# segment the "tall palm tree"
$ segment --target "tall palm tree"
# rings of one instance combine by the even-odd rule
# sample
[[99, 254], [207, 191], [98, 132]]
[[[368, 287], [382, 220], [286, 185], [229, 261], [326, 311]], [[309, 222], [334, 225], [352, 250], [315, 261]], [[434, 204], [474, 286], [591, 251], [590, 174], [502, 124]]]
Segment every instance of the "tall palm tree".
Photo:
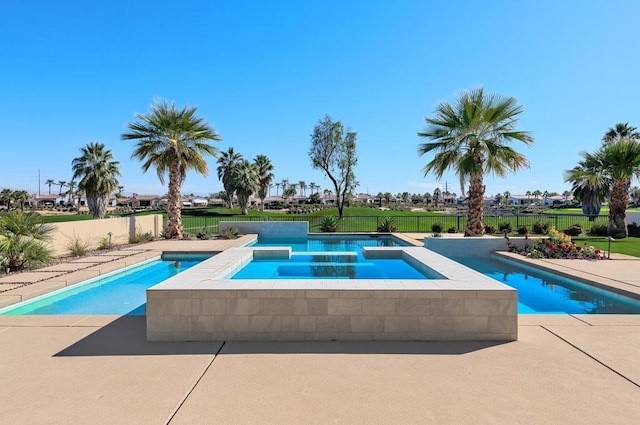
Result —
[[603, 137], [603, 141], [605, 144], [610, 143], [617, 141], [621, 139], [631, 139], [636, 140], [640, 139], [640, 133], [636, 131], [637, 129], [636, 127], [630, 126], [628, 122], [626, 123], [618, 123], [613, 127], [608, 130]]
[[48, 187], [48, 193], [50, 196], [51, 192], [51, 186], [56, 182], [52, 179], [47, 179], [45, 182], [45, 183]]
[[306, 196], [306, 190], [307, 186], [306, 182], [301, 180], [301, 181], [298, 182], [298, 186], [300, 190], [302, 195], [305, 196]]
[[59, 195], [62, 195], [63, 190], [62, 190], [65, 185], [66, 187], [67, 182], [62, 180], [59, 180], [57, 184], [59, 185]]
[[12, 197], [15, 202], [20, 206], [20, 210], [24, 212], [24, 204], [28, 199], [29, 201], [29, 194], [27, 191], [23, 190], [12, 191]]
[[624, 238], [628, 236], [628, 231], [626, 223], [626, 210], [629, 199], [629, 190], [631, 183], [633, 177], [640, 178], [640, 142], [632, 138], [622, 138], [616, 141], [605, 143], [595, 155], [596, 161], [600, 164], [600, 168], [612, 180], [609, 202], [609, 214], [608, 231], [609, 235], [615, 238]]
[[277, 182], [275, 183], [274, 184], [276, 188], [276, 195], [277, 197], [279, 193], [278, 191], [281, 185], [281, 183]]
[[78, 183], [78, 188], [86, 193], [88, 207], [94, 219], [100, 219], [104, 218], [106, 212], [106, 208], [111, 192], [115, 190], [118, 185], [118, 181], [117, 177], [121, 175], [119, 168], [119, 162], [115, 161], [111, 151], [106, 149], [104, 144], [96, 142], [90, 142], [86, 146], [81, 148], [82, 155], [72, 160], [73, 175], [72, 180], [80, 179]]
[[580, 202], [584, 214], [589, 216], [590, 221], [594, 221], [596, 217], [600, 212], [601, 206], [604, 201], [609, 196], [611, 183], [610, 178], [603, 173], [596, 159], [593, 155], [583, 151], [581, 155], [583, 159], [572, 169], [564, 172], [564, 181], [572, 183], [572, 190], [574, 198]]
[[144, 172], [154, 165], [160, 182], [164, 185], [165, 173], [169, 176], [168, 190], [167, 225], [165, 239], [183, 238], [183, 227], [181, 217], [181, 188], [188, 170], [193, 170], [206, 177], [209, 169], [204, 155], [216, 156], [219, 151], [209, 142], [222, 140], [218, 133], [202, 118], [196, 116], [196, 107], [187, 107], [178, 110], [173, 103], [169, 104], [165, 101], [156, 101], [148, 114], [136, 114], [138, 121], [127, 124], [130, 131], [120, 135], [123, 140], [139, 140], [132, 155], [143, 162], [142, 167]]
[[537, 204], [538, 197], [539, 198], [542, 194], [543, 193], [539, 190], [536, 190], [532, 192], [532, 194], [534, 197], [534, 203]]
[[254, 158], [254, 163], [258, 177], [259, 185], [257, 192], [258, 196], [261, 201], [261, 208], [264, 212], [264, 200], [270, 187], [274, 177], [274, 174], [270, 171], [273, 171], [274, 167], [268, 157], [264, 155], [257, 155], [255, 159]]
[[310, 182], [309, 185], [309, 187], [312, 195], [314, 193], [314, 189], [319, 189], [319, 186], [314, 182]]
[[532, 194], [533, 193], [529, 190], [527, 190], [525, 194], [526, 194], [527, 198], [527, 200], [528, 202], [530, 198]]
[[72, 206], [75, 204], [74, 199], [75, 190], [76, 186], [76, 182], [72, 179], [68, 184], [68, 188], [67, 192], [68, 196], [68, 203]]
[[248, 205], [250, 196], [258, 190], [260, 184], [256, 166], [245, 159], [242, 159], [236, 163], [233, 169], [232, 180], [236, 193], [239, 205], [241, 209], [241, 215], [248, 215]]
[[506, 144], [517, 140], [527, 145], [533, 144], [533, 137], [527, 132], [514, 130], [523, 109], [515, 98], [492, 95], [486, 95], [481, 88], [461, 95], [454, 106], [443, 102], [437, 107], [434, 118], [424, 118], [428, 126], [423, 132], [417, 133], [420, 137], [433, 140], [419, 145], [419, 154], [423, 155], [430, 152], [436, 152], [435, 157], [423, 169], [424, 174], [434, 172], [439, 179], [451, 168], [460, 179], [469, 181], [469, 195], [467, 223], [464, 236], [482, 236], [484, 232], [483, 214], [485, 187], [483, 183], [484, 175], [490, 173], [502, 177], [508, 172], [514, 172], [529, 165], [527, 159]]
[[240, 153], [236, 153], [233, 147], [229, 147], [227, 151], [221, 153], [217, 160], [218, 165], [217, 170], [218, 179], [222, 182], [224, 188], [227, 193], [227, 200], [228, 208], [233, 208], [233, 198], [235, 190], [233, 186], [232, 176], [235, 165], [244, 158]]

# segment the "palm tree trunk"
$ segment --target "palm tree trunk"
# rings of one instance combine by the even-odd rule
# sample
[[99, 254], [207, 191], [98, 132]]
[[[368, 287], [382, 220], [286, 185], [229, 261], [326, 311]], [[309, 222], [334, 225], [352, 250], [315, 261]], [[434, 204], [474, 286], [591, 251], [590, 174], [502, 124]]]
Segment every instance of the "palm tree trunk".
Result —
[[169, 191], [168, 196], [167, 219], [167, 228], [165, 234], [165, 239], [183, 239], [183, 228], [181, 218], [181, 212], [180, 181], [181, 177], [179, 172], [177, 163], [172, 163], [169, 168], [169, 182], [168, 187]]
[[467, 237], [479, 237], [483, 236], [484, 232], [483, 213], [485, 188], [482, 175], [480, 175], [471, 177], [470, 181], [468, 205], [467, 223], [464, 236]]
[[630, 183], [628, 180], [614, 180], [609, 203], [609, 211], [608, 234], [614, 238], [619, 239], [625, 238], [628, 236], [628, 232], [626, 222], [626, 207], [628, 203], [628, 190]]

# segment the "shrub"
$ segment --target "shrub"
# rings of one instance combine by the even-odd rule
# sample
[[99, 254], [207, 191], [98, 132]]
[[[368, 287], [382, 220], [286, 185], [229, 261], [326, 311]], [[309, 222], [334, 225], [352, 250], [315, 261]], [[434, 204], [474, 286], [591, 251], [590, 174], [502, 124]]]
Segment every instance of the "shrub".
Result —
[[443, 225], [440, 223], [433, 223], [431, 227], [432, 232], [437, 233], [441, 233], [443, 230]]
[[536, 239], [535, 245], [530, 245], [520, 248], [513, 244], [508, 243], [508, 251], [515, 252], [531, 258], [555, 258], [578, 259], [589, 259], [596, 260], [605, 258], [602, 251], [592, 246], [588, 246], [586, 242], [581, 246], [572, 241], [570, 236], [560, 232], [556, 231], [554, 227], [549, 230], [549, 238], [545, 239], [541, 238]]
[[134, 244], [140, 243], [149, 242], [153, 240], [153, 235], [149, 232], [143, 233], [137, 232], [129, 238], [129, 243]]
[[499, 223], [499, 229], [501, 233], [511, 233], [512, 231], [512, 226], [511, 222], [501, 222], [503, 223]]
[[447, 232], [451, 234], [456, 233], [457, 233], [457, 228], [455, 227], [451, 227], [447, 229]]
[[485, 234], [492, 234], [496, 233], [496, 229], [495, 226], [491, 225], [485, 225]]
[[634, 222], [632, 223], [627, 225], [628, 235], [631, 237], [640, 237], [640, 226]]
[[235, 239], [238, 237], [239, 231], [237, 227], [233, 226], [225, 229], [221, 231], [220, 235], [223, 239], [227, 239], [232, 240], [230, 239]]
[[384, 217], [377, 227], [377, 232], [385, 232], [387, 233], [396, 232], [398, 228], [396, 224], [394, 219], [390, 217]]
[[51, 225], [43, 224], [40, 217], [32, 214], [16, 211], [12, 211], [0, 216], [0, 263], [2, 270], [17, 271], [26, 268], [33, 268], [48, 264], [52, 256], [52, 251], [46, 243], [52, 239], [50, 235], [53, 230]]
[[74, 256], [84, 256], [89, 250], [90, 246], [90, 242], [86, 240], [82, 240], [78, 234], [74, 234], [67, 246], [67, 250]]
[[323, 232], [335, 232], [338, 230], [339, 226], [339, 219], [335, 216], [324, 216], [321, 221], [320, 224], [320, 230]]
[[608, 232], [608, 223], [604, 221], [595, 221], [591, 226], [591, 228], [589, 232], [591, 236], [607, 236]]
[[109, 236], [105, 236], [100, 239], [98, 243], [98, 249], [101, 250], [107, 250], [113, 248], [113, 245]]
[[564, 231], [564, 233], [570, 236], [579, 236], [583, 231], [582, 225], [578, 223], [571, 225], [569, 228]]
[[547, 235], [551, 226], [550, 222], [536, 221], [532, 226], [533, 233], [545, 235]]
[[520, 235], [525, 235], [529, 233], [529, 231], [528, 227], [523, 225], [523, 226], [518, 227], [517, 232]]
[[196, 234], [196, 238], [197, 238], [201, 240], [206, 240], [210, 239], [211, 233], [210, 235], [209, 229], [205, 226]]

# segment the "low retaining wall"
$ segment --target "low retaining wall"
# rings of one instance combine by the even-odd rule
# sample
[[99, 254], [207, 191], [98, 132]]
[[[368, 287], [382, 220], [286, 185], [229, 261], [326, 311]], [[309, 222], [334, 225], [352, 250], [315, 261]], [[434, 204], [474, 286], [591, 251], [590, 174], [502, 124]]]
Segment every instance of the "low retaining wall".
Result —
[[[495, 251], [508, 251], [507, 240], [503, 237], [495, 237], [485, 236], [476, 238], [470, 237], [428, 237], [424, 238], [424, 247], [436, 252], [447, 257], [481, 257], [488, 256]], [[520, 247], [535, 243], [531, 238], [527, 239], [523, 237], [509, 237], [510, 242]]]
[[56, 228], [52, 234], [51, 246], [54, 251], [55, 257], [69, 253], [69, 246], [76, 238], [83, 242], [87, 243], [90, 249], [96, 249], [101, 239], [109, 237], [110, 232], [112, 244], [124, 244], [129, 242], [129, 238], [138, 233], [150, 233], [155, 237], [159, 236], [162, 229], [162, 215], [158, 214], [151, 215], [124, 217], [114, 217], [102, 219], [72, 221], [52, 224]]
[[248, 222], [242, 221], [221, 221], [219, 224], [219, 233], [231, 227], [236, 227], [241, 234], [259, 234], [259, 242], [284, 240], [291, 241], [303, 240], [306, 241], [308, 234], [309, 223], [307, 221], [293, 222], [261, 221]]

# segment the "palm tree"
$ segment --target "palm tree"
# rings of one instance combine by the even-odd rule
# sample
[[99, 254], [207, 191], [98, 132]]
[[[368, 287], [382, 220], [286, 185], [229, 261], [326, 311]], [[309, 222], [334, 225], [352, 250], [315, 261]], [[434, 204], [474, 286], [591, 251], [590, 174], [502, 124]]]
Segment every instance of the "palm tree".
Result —
[[11, 202], [13, 198], [13, 191], [10, 189], [6, 189], [6, 188], [1, 191], [0, 192], [0, 202], [7, 205], [7, 209], [9, 210], [11, 206]]
[[173, 103], [169, 105], [166, 101], [159, 101], [152, 105], [150, 114], [135, 114], [140, 121], [128, 124], [129, 131], [120, 137], [126, 140], [139, 140], [132, 156], [143, 161], [142, 168], [145, 173], [152, 165], [156, 168], [159, 181], [164, 185], [164, 176], [168, 173], [169, 180], [168, 187], [167, 228], [164, 236], [168, 239], [174, 238], [183, 239], [183, 227], [181, 217], [181, 187], [185, 179], [188, 170], [193, 170], [205, 177], [208, 173], [208, 167], [204, 155], [216, 156], [218, 151], [210, 142], [215, 141], [221, 141], [220, 135], [201, 118], [196, 116], [196, 108], [186, 106], [178, 111]]
[[575, 199], [580, 202], [583, 214], [588, 215], [591, 222], [594, 221], [596, 217], [600, 212], [602, 203], [609, 195], [611, 182], [608, 176], [603, 173], [593, 155], [583, 151], [580, 155], [584, 158], [572, 169], [564, 172], [564, 181], [572, 183], [572, 191]]
[[277, 197], [279, 193], [278, 191], [281, 185], [281, 183], [277, 182], [275, 183], [274, 184], [276, 188], [276, 195]]
[[111, 151], [105, 149], [105, 145], [97, 142], [91, 142], [81, 149], [82, 155], [72, 160], [73, 180], [80, 179], [78, 183], [78, 188], [86, 193], [88, 207], [94, 219], [100, 219], [104, 218], [106, 212], [106, 208], [111, 192], [117, 188], [118, 184], [117, 177], [121, 175], [119, 168], [119, 162], [115, 161]]
[[545, 190], [542, 194], [543, 199], [542, 204], [544, 206], [546, 206], [547, 202], [547, 198], [549, 197], [549, 192]]
[[433, 192], [433, 200], [435, 204], [435, 207], [438, 207], [438, 203], [441, 198], [441, 191], [439, 188], [435, 188]]
[[223, 186], [228, 196], [227, 198], [228, 208], [233, 208], [233, 197], [235, 190], [233, 187], [232, 180], [233, 170], [237, 162], [243, 159], [242, 155], [240, 153], [236, 153], [233, 147], [229, 147], [226, 152], [222, 152], [220, 156], [217, 160], [218, 165], [217, 170], [218, 179], [223, 183]]
[[29, 199], [29, 195], [27, 191], [23, 190], [12, 191], [12, 199], [20, 206], [20, 210], [24, 212], [24, 203]]
[[299, 181], [298, 184], [298, 186], [300, 190], [302, 195], [305, 196], [306, 196], [306, 191], [307, 185], [305, 181]]
[[636, 140], [640, 139], [640, 133], [638, 133], [636, 127], [629, 126], [628, 122], [626, 123], [618, 123], [612, 128], [607, 131], [603, 137], [603, 143], [610, 143], [624, 139], [631, 139]]
[[529, 190], [527, 190], [525, 194], [526, 194], [527, 198], [527, 201], [529, 201], [532, 194], [533, 193]]
[[59, 180], [57, 184], [59, 185], [59, 195], [62, 195], [62, 190], [65, 185], [66, 187], [67, 182], [65, 181]]
[[564, 198], [564, 203], [567, 204], [568, 202], [568, 197], [572, 194], [571, 191], [567, 190], [565, 190], [562, 194]]
[[483, 88], [461, 94], [455, 106], [445, 103], [440, 104], [435, 112], [435, 118], [424, 118], [428, 126], [419, 136], [434, 141], [419, 145], [419, 155], [435, 151], [436, 155], [423, 169], [424, 174], [434, 172], [439, 179], [451, 168], [462, 181], [470, 181], [467, 223], [464, 236], [482, 236], [484, 232], [483, 213], [485, 188], [483, 178], [485, 174], [490, 173], [502, 177], [508, 172], [514, 172], [529, 165], [527, 159], [506, 144], [517, 140], [527, 145], [533, 144], [533, 137], [527, 132], [514, 130], [523, 109], [512, 96], [505, 98], [495, 95], [485, 95]]
[[55, 229], [51, 225], [43, 224], [41, 217], [35, 214], [14, 211], [0, 217], [0, 262], [3, 267], [13, 271], [45, 265], [49, 262], [52, 256], [52, 248], [47, 244], [51, 239], [51, 232]]
[[537, 204], [538, 197], [539, 198], [542, 194], [543, 193], [539, 190], [536, 190], [532, 192], [532, 194], [534, 197], [534, 203]]
[[628, 236], [628, 231], [626, 223], [626, 210], [629, 199], [629, 190], [633, 176], [640, 177], [640, 142], [632, 138], [623, 138], [616, 141], [605, 143], [595, 155], [595, 158], [600, 168], [612, 181], [610, 198], [609, 199], [609, 216], [608, 231], [609, 235], [615, 238], [624, 238]]
[[48, 193], [50, 196], [51, 192], [51, 186], [56, 182], [52, 179], [47, 179], [45, 182], [45, 183], [48, 187]]
[[319, 186], [314, 182], [310, 182], [309, 185], [309, 187], [312, 195], [314, 193], [314, 189], [319, 189]]
[[68, 202], [72, 207], [74, 204], [74, 191], [76, 186], [76, 182], [72, 179], [68, 184], [68, 188], [67, 192], [68, 196]]
[[254, 163], [258, 177], [259, 185], [257, 192], [258, 196], [261, 201], [261, 208], [264, 212], [264, 200], [270, 187], [274, 177], [274, 174], [270, 171], [273, 171], [274, 167], [268, 157], [264, 155], [259, 155], [254, 159]]
[[248, 204], [250, 196], [260, 188], [260, 181], [256, 166], [245, 159], [241, 159], [233, 166], [232, 183], [235, 189], [239, 205], [241, 209], [241, 215], [248, 215]]

